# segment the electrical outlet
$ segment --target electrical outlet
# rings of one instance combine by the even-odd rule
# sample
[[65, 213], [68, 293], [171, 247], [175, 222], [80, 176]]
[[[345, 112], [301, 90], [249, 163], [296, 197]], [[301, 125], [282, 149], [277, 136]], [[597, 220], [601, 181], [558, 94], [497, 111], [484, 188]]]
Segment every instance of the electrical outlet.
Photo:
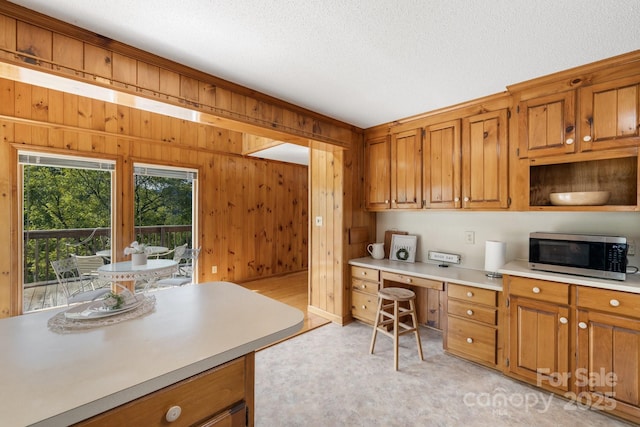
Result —
[[635, 241], [630, 241], [629, 240], [628, 245], [627, 255], [632, 256], [636, 255], [635, 254], [636, 246]]
[[212, 266], [211, 269], [212, 274], [216, 274], [217, 272], [217, 266]]
[[475, 242], [475, 232], [473, 231], [465, 231], [464, 239], [466, 244], [474, 244]]
[[316, 216], [315, 219], [315, 225], [318, 226], [322, 226], [323, 224], [323, 217], [321, 216]]

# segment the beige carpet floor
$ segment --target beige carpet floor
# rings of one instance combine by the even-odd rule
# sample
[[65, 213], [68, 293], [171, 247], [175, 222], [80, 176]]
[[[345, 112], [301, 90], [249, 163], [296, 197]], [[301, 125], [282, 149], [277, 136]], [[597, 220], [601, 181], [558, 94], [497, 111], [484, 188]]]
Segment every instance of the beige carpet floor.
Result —
[[257, 427], [384, 426], [541, 426], [630, 426], [623, 422], [511, 379], [491, 370], [446, 354], [442, 351], [442, 338], [439, 332], [421, 327], [425, 361], [419, 361], [414, 336], [401, 337], [399, 372], [393, 371], [393, 353], [391, 340], [379, 333], [374, 356], [368, 353], [372, 328], [356, 321], [345, 327], [329, 324], [260, 351], [256, 354], [255, 423]]

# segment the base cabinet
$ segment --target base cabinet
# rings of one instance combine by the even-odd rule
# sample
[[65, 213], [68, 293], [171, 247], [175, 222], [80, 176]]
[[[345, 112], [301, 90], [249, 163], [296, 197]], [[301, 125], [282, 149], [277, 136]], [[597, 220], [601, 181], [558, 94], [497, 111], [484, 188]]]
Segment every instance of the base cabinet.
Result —
[[497, 291], [482, 289], [456, 284], [447, 284], [447, 325], [444, 340], [444, 349], [451, 353], [493, 368], [497, 367], [498, 320]]
[[376, 269], [353, 266], [351, 268], [351, 297], [352, 317], [372, 325], [374, 324], [377, 308], [377, 302], [379, 286], [379, 271]]
[[561, 380], [571, 373], [570, 356], [570, 342], [569, 285], [555, 282], [510, 276], [506, 276], [504, 284], [508, 287], [509, 303], [509, 322], [510, 330], [508, 371], [513, 375], [549, 390], [560, 392], [569, 392], [569, 382]]
[[145, 396], [76, 424], [83, 427], [132, 426], [210, 426], [241, 427], [253, 425], [253, 413], [254, 353], [247, 355]]
[[577, 294], [578, 313], [577, 318], [578, 343], [576, 377], [576, 396], [582, 401], [605, 411], [615, 411], [618, 415], [636, 422], [640, 422], [640, 319], [631, 317], [640, 308], [640, 295], [578, 287]]

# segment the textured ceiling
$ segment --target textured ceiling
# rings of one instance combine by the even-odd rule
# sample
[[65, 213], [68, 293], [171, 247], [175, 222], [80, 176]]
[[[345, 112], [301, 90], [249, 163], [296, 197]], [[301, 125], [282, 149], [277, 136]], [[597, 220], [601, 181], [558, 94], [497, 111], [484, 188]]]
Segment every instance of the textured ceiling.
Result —
[[15, 3], [194, 68], [354, 125], [365, 128], [503, 91], [507, 85], [639, 49], [640, 45], [640, 0], [632, 0], [221, 0], [82, 0], [14, 0]]

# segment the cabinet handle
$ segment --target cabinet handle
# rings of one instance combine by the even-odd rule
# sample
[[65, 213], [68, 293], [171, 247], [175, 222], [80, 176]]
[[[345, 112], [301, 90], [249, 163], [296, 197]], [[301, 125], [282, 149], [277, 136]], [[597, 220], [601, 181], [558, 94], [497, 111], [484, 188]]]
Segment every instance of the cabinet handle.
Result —
[[532, 292], [535, 294], [539, 294], [540, 292], [540, 288], [538, 287], [533, 287]]
[[386, 201], [385, 199], [385, 204], [388, 204], [389, 202], [388, 198]]
[[395, 205], [396, 201], [395, 198], [394, 200], [393, 198], [392, 203], [394, 203]]
[[574, 143], [574, 139], [573, 138], [569, 138], [564, 142], [568, 145], [572, 145]]
[[579, 322], [578, 325], [579, 328], [582, 329], [587, 329], [588, 325], [584, 322]]
[[469, 338], [466, 339], [467, 343], [471, 344], [473, 343], [473, 339], [469, 337]]
[[467, 202], [471, 199], [468, 197], [464, 197], [464, 201]]
[[473, 315], [473, 311], [471, 310], [467, 310], [466, 314], [467, 313], [470, 317], [471, 316]]
[[568, 323], [568, 319], [565, 317], [561, 317], [560, 316], [559, 321], [562, 324], [566, 324]]
[[412, 279], [410, 278], [406, 278], [406, 282], [408, 283], [412, 283]]
[[472, 293], [474, 292], [468, 291], [466, 295], [466, 296], [470, 298], [473, 297], [474, 294]]
[[362, 284], [361, 287], [362, 289], [366, 289], [366, 285], [364, 284]]
[[586, 142], [588, 142], [592, 140], [592, 137], [589, 135], [587, 135], [583, 137], [583, 141]]
[[367, 308], [366, 305], [362, 305], [362, 309], [366, 309]]
[[620, 304], [620, 302], [619, 301], [615, 299], [611, 299], [609, 302], [610, 306], [614, 307], [618, 307]]
[[459, 202], [460, 198], [459, 200], [459, 197], [455, 197], [454, 200], [454, 202]]
[[166, 421], [170, 423], [175, 421], [180, 417], [181, 413], [181, 407], [176, 405], [177, 406], [172, 406], [167, 412], [165, 417]]

